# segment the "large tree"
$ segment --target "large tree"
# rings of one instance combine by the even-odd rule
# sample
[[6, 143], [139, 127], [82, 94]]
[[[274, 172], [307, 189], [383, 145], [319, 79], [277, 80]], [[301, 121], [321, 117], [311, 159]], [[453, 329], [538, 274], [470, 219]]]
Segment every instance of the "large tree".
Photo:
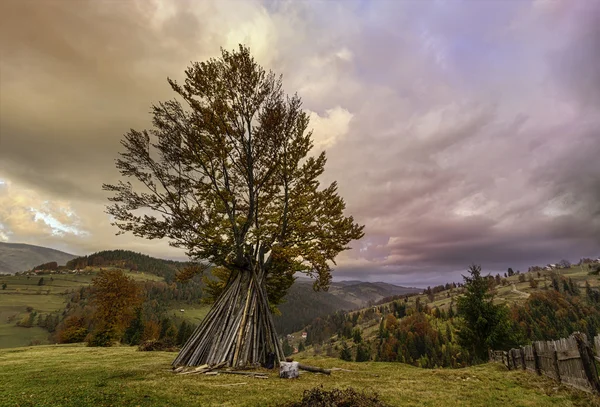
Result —
[[[104, 189], [114, 193], [108, 211], [120, 231], [151, 239], [168, 238], [171, 245], [185, 249], [188, 256], [197, 262], [217, 267], [226, 279], [221, 291], [211, 310], [175, 359], [173, 365], [195, 365], [225, 361], [234, 366], [265, 362], [272, 351], [280, 360], [284, 358], [282, 346], [276, 334], [271, 313], [273, 306], [280, 301], [293, 282], [295, 272], [305, 273], [315, 278], [315, 289], [327, 289], [336, 255], [347, 248], [350, 241], [362, 237], [364, 228], [355, 223], [352, 217], [344, 215], [345, 202], [338, 194], [336, 182], [322, 189], [319, 180], [326, 162], [325, 152], [311, 156], [312, 143], [308, 115], [302, 110], [300, 97], [284, 95], [281, 79], [257, 64], [246, 47], [240, 46], [236, 52], [222, 50], [221, 57], [194, 64], [185, 71], [186, 79], [183, 85], [169, 79], [169, 83], [179, 98], [153, 106], [153, 129], [143, 131], [129, 130], [122, 142], [124, 149], [116, 163], [121, 175], [128, 181], [112, 185], [104, 185]], [[181, 273], [184, 279], [204, 268], [200, 266]]]

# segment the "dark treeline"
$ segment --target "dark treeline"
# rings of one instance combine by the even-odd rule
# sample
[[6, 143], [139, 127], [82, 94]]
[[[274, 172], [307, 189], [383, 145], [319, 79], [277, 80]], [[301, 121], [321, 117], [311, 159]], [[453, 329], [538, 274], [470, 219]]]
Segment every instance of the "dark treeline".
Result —
[[55, 261], [51, 261], [53, 262], [49, 262], [41, 264], [31, 269], [34, 270], [57, 270], [59, 267], [58, 263]]
[[127, 250], [108, 250], [99, 252], [86, 256], [78, 257], [67, 262], [66, 267], [69, 269], [82, 269], [88, 266], [104, 267], [108, 266], [112, 266], [135, 271], [143, 271], [163, 277], [167, 283], [173, 282], [178, 271], [189, 263], [169, 260], [159, 259], [146, 255]]

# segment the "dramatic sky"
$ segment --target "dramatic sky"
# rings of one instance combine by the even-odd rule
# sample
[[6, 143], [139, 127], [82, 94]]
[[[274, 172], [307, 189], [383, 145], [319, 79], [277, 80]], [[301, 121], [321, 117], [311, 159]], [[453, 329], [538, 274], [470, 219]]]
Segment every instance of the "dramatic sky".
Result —
[[129, 128], [143, 129], [150, 125], [149, 105], [173, 97], [165, 78], [181, 79], [188, 63], [218, 56], [220, 46], [231, 50], [241, 43], [248, 44], [260, 64], [284, 75], [284, 86], [289, 93], [298, 92], [311, 115], [317, 149], [326, 149], [329, 159], [324, 182], [338, 180], [349, 213], [366, 226], [364, 238], [339, 257], [336, 278], [372, 279], [423, 286], [458, 279], [471, 262], [482, 263], [484, 270], [494, 271], [600, 255], [600, 0], [329, 1], [5, 0], [0, 5], [0, 241], [32, 243], [80, 254], [111, 248], [125, 248], [175, 259], [183, 254], [164, 243], [117, 235], [104, 211], [108, 196], [100, 189], [103, 182], [114, 183], [119, 177], [114, 165], [122, 136]]

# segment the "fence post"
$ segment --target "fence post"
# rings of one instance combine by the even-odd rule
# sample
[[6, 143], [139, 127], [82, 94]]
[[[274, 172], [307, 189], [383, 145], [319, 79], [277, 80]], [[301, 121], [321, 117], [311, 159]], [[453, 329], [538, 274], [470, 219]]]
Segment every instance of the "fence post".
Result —
[[520, 352], [522, 367], [523, 370], [526, 370], [526, 362], [525, 353], [525, 349], [524, 347], [520, 347]]
[[558, 361], [558, 354], [556, 348], [556, 346], [553, 352], [552, 351], [553, 359], [553, 363], [554, 369], [556, 373], [557, 379], [558, 382], [561, 383], [561, 378]]
[[538, 375], [542, 375], [541, 371], [539, 358], [538, 356], [536, 342], [532, 342], [532, 347], [534, 362], [535, 370]]
[[578, 332], [574, 332], [573, 336], [576, 340], [581, 359], [586, 376], [590, 385], [595, 392], [600, 393], [600, 380], [598, 376], [598, 372], [596, 368], [593, 351], [587, 342], [586, 337], [582, 334]]

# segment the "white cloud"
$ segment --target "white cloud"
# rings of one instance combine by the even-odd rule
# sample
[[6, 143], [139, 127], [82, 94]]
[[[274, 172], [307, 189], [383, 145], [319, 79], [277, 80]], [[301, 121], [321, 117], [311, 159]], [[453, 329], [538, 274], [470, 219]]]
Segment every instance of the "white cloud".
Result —
[[20, 187], [5, 179], [4, 185], [0, 190], [0, 224], [4, 240], [9, 240], [28, 238], [71, 235], [78, 236], [88, 234], [85, 230], [80, 229], [81, 222], [71, 205], [68, 201], [60, 200], [48, 200], [32, 189]]
[[326, 110], [325, 115], [321, 116], [314, 112], [310, 112], [310, 125], [313, 129], [313, 139], [316, 149], [319, 150], [330, 148], [334, 145], [347, 134], [350, 127], [350, 123], [354, 115], [347, 110], [339, 106]]

